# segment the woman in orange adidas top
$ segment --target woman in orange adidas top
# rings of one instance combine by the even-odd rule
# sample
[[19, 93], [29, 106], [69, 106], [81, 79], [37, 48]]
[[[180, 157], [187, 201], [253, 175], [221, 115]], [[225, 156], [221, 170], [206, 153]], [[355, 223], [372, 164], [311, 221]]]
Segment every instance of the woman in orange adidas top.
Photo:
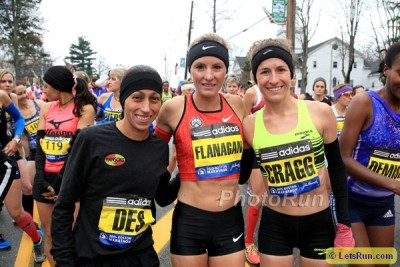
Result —
[[174, 211], [170, 247], [172, 265], [176, 267], [185, 266], [219, 266], [226, 265], [231, 267], [244, 266], [244, 226], [242, 210], [239, 201], [238, 192], [238, 181], [241, 170], [241, 160], [244, 149], [242, 134], [242, 119], [245, 114], [242, 102], [239, 96], [220, 93], [229, 64], [227, 41], [215, 34], [205, 34], [192, 42], [188, 54], [188, 64], [195, 89], [194, 94], [176, 97], [164, 103], [157, 120], [155, 133], [167, 141], [174, 135], [179, 173], [181, 185], [178, 195], [178, 202]]

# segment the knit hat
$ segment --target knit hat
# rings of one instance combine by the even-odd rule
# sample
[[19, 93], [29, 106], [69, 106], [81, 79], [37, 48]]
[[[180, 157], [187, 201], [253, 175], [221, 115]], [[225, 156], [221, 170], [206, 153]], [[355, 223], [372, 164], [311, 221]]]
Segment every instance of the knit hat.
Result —
[[72, 92], [72, 90], [75, 84], [72, 72], [65, 67], [63, 66], [53, 66], [48, 69], [44, 75], [43, 80], [55, 89], [59, 91], [68, 92]]
[[314, 87], [317, 82], [322, 81], [324, 84], [326, 89], [326, 80], [324, 78], [320, 77], [319, 77], [315, 79], [313, 83], [312, 89], [314, 90]]
[[145, 65], [136, 65], [127, 70], [121, 82], [120, 89], [120, 102], [123, 107], [125, 101], [128, 96], [137, 91], [144, 89], [148, 89], [153, 90], [161, 95], [162, 93], [162, 81], [160, 76], [157, 71], [153, 68], [149, 66]]

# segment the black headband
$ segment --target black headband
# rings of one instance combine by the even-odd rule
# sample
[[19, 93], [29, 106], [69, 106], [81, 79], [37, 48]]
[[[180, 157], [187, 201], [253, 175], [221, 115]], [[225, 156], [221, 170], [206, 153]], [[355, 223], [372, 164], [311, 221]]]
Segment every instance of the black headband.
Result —
[[267, 46], [262, 49], [256, 53], [252, 59], [251, 64], [251, 66], [255, 82], [257, 83], [256, 74], [257, 69], [261, 62], [267, 59], [274, 58], [278, 58], [283, 60], [288, 66], [290, 70], [291, 78], [293, 78], [294, 74], [293, 69], [294, 71], [293, 59], [290, 53], [280, 47], [276, 46]]
[[213, 56], [218, 58], [222, 60], [224, 63], [226, 67], [226, 71], [228, 72], [229, 62], [229, 55], [228, 50], [224, 46], [217, 42], [208, 40], [199, 43], [195, 45], [189, 50], [188, 54], [188, 58], [187, 60], [189, 72], [190, 72], [190, 68], [193, 62], [197, 59], [201, 57], [208, 56]]
[[72, 92], [72, 88], [73, 88], [75, 83], [74, 80], [72, 72], [65, 67], [63, 66], [53, 66], [48, 69], [44, 75], [43, 80], [55, 89], [59, 91], [68, 92]]
[[162, 95], [162, 81], [160, 76], [157, 71], [153, 68], [149, 66], [143, 65], [136, 65], [128, 70], [123, 78], [121, 82], [120, 89], [120, 102], [123, 106], [126, 98], [134, 92], [144, 89], [149, 89], [154, 91]]

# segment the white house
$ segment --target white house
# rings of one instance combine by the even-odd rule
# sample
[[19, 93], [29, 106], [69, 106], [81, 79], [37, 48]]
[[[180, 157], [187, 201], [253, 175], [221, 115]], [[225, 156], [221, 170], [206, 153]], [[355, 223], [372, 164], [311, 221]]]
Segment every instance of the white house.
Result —
[[[308, 79], [306, 91], [312, 95], [312, 85], [314, 80], [318, 77], [323, 77], [327, 82], [328, 95], [332, 95], [333, 87], [340, 83], [345, 82], [342, 73], [341, 41], [341, 40], [335, 37], [326, 41], [308, 48], [308, 59], [307, 63], [308, 69]], [[351, 78], [350, 85], [356, 85], [360, 84], [369, 89], [379, 89], [382, 85], [379, 79], [379, 74], [374, 73], [378, 67], [378, 62], [369, 62], [365, 60], [360, 52], [355, 51], [355, 58], [353, 68], [351, 74]], [[297, 81], [295, 92], [300, 94], [301, 83], [301, 73], [300, 69], [296, 67], [296, 75], [298, 82]], [[348, 59], [346, 56], [344, 62], [346, 72]], [[297, 53], [298, 60], [302, 58], [302, 53]]]

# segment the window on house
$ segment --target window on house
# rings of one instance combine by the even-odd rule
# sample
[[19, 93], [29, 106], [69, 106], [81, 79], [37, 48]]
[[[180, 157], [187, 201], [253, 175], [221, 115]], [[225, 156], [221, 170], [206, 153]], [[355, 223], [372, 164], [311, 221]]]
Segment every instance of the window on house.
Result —
[[301, 88], [301, 84], [303, 84], [301, 82], [303, 81], [301, 80], [297, 80], [298, 84], [298, 88]]
[[331, 87], [335, 87], [338, 83], [337, 79], [335, 76], [332, 81], [333, 81], [333, 86]]
[[354, 62], [353, 67], [355, 70], [357, 67], [357, 62]]
[[337, 68], [337, 65], [338, 67], [337, 61], [333, 61], [333, 68]]
[[313, 67], [316, 68], [317, 66], [317, 61], [313, 61]]

